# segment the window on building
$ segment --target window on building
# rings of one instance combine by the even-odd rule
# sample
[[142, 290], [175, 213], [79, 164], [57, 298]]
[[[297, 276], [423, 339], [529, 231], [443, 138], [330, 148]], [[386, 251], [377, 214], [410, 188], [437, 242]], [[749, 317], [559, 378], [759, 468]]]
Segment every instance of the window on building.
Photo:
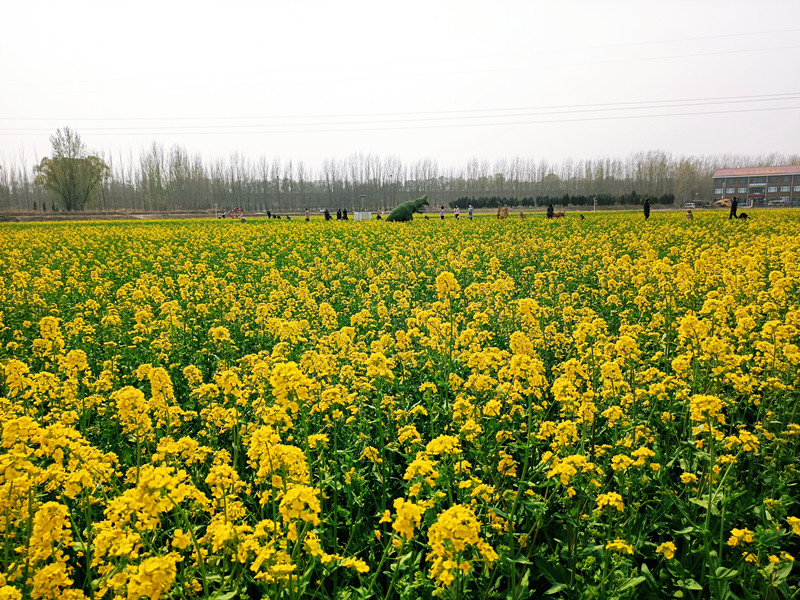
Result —
[[726, 188], [726, 193], [729, 194], [733, 194], [735, 192], [735, 188]]
[[800, 185], [795, 185], [793, 191], [796, 192], [800, 192]]
[[[723, 191], [723, 189], [721, 188], [715, 188], [714, 190], [714, 194], [717, 195], [722, 195]], [[800, 186], [798, 186], [798, 190], [800, 190]]]
[[714, 185], [724, 185], [724, 179], [722, 178], [715, 178], [714, 181]]
[[786, 185], [788, 186], [781, 186], [780, 191], [783, 192], [789, 192], [790, 190], [790, 186]]
[[766, 178], [764, 177], [752, 177], [750, 181], [750, 185], [762, 184], [760, 185], [762, 185], [766, 183]]
[[781, 196], [779, 200], [787, 204], [790, 202], [790, 197], [788, 196]]
[[742, 194], [746, 194], [747, 192], [747, 188], [743, 187], [739, 187], [737, 193]]
[[781, 180], [784, 183], [790, 183], [791, 181], [791, 176], [783, 176]]
[[767, 188], [767, 190], [769, 193], [773, 193], [777, 192], [777, 186], [771, 186]]

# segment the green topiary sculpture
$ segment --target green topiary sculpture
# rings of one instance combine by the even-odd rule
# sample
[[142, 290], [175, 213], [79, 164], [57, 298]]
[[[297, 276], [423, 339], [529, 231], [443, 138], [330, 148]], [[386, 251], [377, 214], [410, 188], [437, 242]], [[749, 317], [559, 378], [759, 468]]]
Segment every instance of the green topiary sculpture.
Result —
[[388, 221], [404, 222], [411, 221], [415, 212], [421, 212], [422, 207], [428, 205], [426, 194], [420, 198], [402, 203], [395, 208], [386, 219]]

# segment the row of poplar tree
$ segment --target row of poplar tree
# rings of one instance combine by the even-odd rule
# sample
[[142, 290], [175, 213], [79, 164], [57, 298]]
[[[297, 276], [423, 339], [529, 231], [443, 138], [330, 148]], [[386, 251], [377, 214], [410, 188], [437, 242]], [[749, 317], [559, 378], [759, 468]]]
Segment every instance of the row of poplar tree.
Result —
[[463, 167], [443, 167], [429, 157], [407, 165], [395, 157], [358, 154], [342, 159], [327, 159], [316, 169], [300, 161], [261, 158], [254, 161], [239, 154], [209, 162], [179, 146], [167, 149], [156, 143], [138, 157], [89, 152], [78, 133], [65, 127], [51, 137], [51, 153], [32, 167], [18, 162], [0, 165], [0, 212], [82, 211], [207, 212], [240, 207], [249, 213], [272, 211], [298, 213], [308, 209], [388, 210], [407, 200], [428, 194], [430, 206], [462, 204], [461, 199], [507, 199], [503, 204], [531, 206], [554, 204], [590, 205], [597, 196], [599, 205], [638, 203], [646, 196], [660, 203], [681, 203], [711, 198], [713, 171], [722, 168], [800, 163], [800, 156], [771, 155], [763, 156], [708, 156], [676, 157], [664, 152], [635, 153], [624, 159], [569, 160], [558, 163], [523, 158], [495, 161], [471, 159]]

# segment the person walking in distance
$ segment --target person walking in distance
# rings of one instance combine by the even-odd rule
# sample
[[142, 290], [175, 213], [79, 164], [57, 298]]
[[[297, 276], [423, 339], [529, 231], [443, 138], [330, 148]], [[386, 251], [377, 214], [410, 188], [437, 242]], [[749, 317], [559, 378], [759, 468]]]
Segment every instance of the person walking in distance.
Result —
[[649, 198], [645, 200], [643, 209], [644, 211], [644, 217], [647, 221], [650, 215], [650, 207]]
[[442, 206], [440, 206], [440, 219], [443, 220], [445, 219], [445, 208], [442, 204]]
[[459, 219], [460, 215], [460, 210], [458, 206], [457, 205], [454, 209], [454, 215], [455, 219]]
[[306, 208], [305, 211], [305, 220], [307, 223], [310, 219], [310, 213], [308, 208]]
[[552, 203], [549, 203], [546, 209], [546, 218], [548, 219], [552, 219], [553, 217], [554, 212], [554, 208]]
[[474, 206], [470, 205], [468, 207], [468, 217], [471, 221], [473, 218], [473, 207]]
[[730, 211], [729, 216], [729, 220], [732, 219], [738, 219], [737, 214], [738, 202], [737, 197], [734, 197], [731, 203]]

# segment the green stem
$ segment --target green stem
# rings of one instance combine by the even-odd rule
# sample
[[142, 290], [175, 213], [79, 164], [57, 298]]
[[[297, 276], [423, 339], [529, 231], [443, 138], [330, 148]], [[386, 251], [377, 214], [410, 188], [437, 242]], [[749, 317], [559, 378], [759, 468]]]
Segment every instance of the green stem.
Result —
[[136, 465], [136, 486], [139, 482], [140, 471], [141, 465], [141, 439], [139, 435], [137, 435], [137, 450], [136, 455], [137, 453], [136, 460], [137, 460]]
[[[371, 596], [374, 587], [378, 576], [385, 561], [388, 556], [389, 552], [393, 547], [392, 542], [396, 536], [392, 533], [392, 537], [385, 546], [383, 554], [379, 563], [376, 568], [371, 580], [365, 597]], [[402, 551], [402, 544], [400, 549]]]
[[190, 536], [194, 548], [198, 558], [198, 563], [200, 567], [204, 596], [208, 598], [208, 585], [205, 564], [202, 554], [191, 524], [185, 512], [167, 492], [166, 497], [170, 500], [182, 519]]
[[400, 565], [399, 560], [395, 565], [394, 571], [389, 585], [385, 595], [384, 596], [384, 600], [388, 600], [396, 582], [400, 569]]
[[305, 522], [302, 530], [296, 541], [291, 557], [293, 564], [296, 558], [303, 541], [307, 533], [311, 526], [311, 522]]

